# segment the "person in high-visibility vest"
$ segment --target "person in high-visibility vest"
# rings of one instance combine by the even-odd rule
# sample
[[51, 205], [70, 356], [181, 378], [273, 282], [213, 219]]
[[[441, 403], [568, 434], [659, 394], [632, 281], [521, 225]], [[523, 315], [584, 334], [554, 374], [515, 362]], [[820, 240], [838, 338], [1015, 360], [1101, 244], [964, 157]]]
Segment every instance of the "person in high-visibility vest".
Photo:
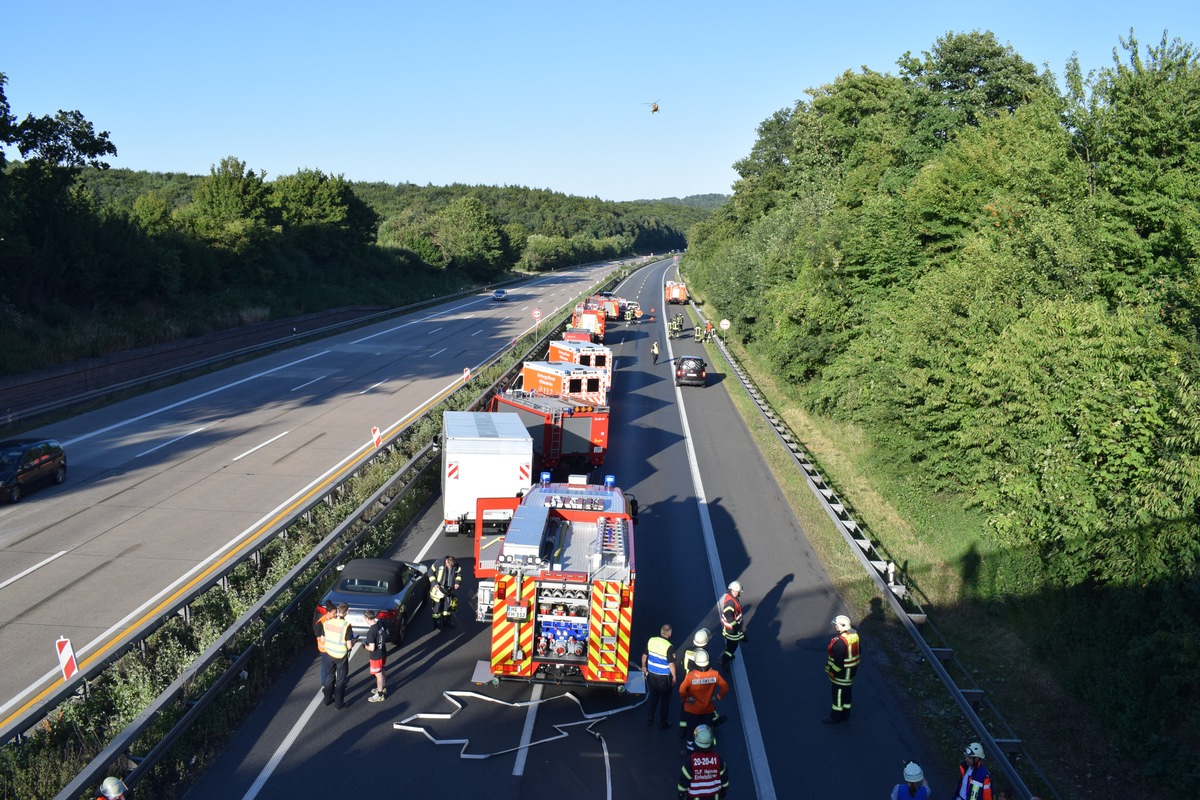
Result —
[[727, 591], [721, 601], [720, 610], [723, 636], [725, 641], [725, 647], [720, 661], [721, 667], [726, 667], [734, 658], [739, 645], [746, 639], [743, 623], [743, 613], [739, 598], [743, 590], [741, 583], [735, 580], [728, 585]]
[[[693, 636], [692, 648], [685, 650], [681, 659], [682, 672], [684, 676], [696, 669], [696, 656], [699, 651], [707, 647], [710, 641], [710, 634], [707, 628], [701, 628]], [[687, 721], [681, 716], [678, 727], [681, 740], [686, 738], [688, 732]], [[713, 725], [719, 724], [723, 717], [718, 713], [714, 711], [713, 720]]]
[[462, 579], [462, 571], [454, 556], [446, 555], [442, 564], [435, 570], [430, 587], [430, 600], [435, 628], [440, 629], [444, 626], [454, 628], [456, 624], [453, 614], [457, 606], [457, 595]]
[[348, 679], [348, 666], [350, 650], [354, 637], [350, 623], [345, 618], [349, 610], [348, 604], [341, 603], [336, 606], [336, 615], [323, 623], [326, 669], [326, 678], [323, 685], [324, 705], [328, 706], [336, 702], [336, 708], [341, 709], [347, 707], [344, 701], [346, 684]]
[[666, 729], [670, 727], [668, 720], [671, 695], [676, 682], [675, 649], [670, 640], [673, 631], [671, 625], [667, 624], [661, 627], [659, 635], [650, 639], [642, 658], [642, 670], [647, 680], [648, 725], [653, 723], [656, 710], [658, 711], [660, 729]]
[[846, 615], [839, 615], [832, 621], [836, 634], [830, 641], [827, 648], [826, 671], [831, 682], [831, 712], [822, 721], [826, 723], [842, 723], [848, 721], [851, 709], [852, 693], [852, 684], [861, 659], [859, 636]]
[[316, 638], [317, 649], [320, 654], [320, 683], [323, 688], [327, 677], [327, 663], [325, 658], [324, 623], [328, 620], [336, 617], [336, 607], [331, 607], [318, 617], [314, 622], [314, 634]]
[[687, 754], [677, 786], [678, 800], [720, 800], [727, 796], [729, 785], [726, 765], [722, 758], [714, 752], [715, 738], [712, 729], [706, 725], [699, 725], [694, 732], [695, 750]]
[[961, 800], [992, 800], [992, 787], [989, 771], [983, 763], [985, 753], [980, 743], [972, 742], [964, 749], [964, 760], [959, 764], [960, 774], [960, 781], [956, 796]]
[[[680, 683], [679, 692], [681, 699], [682, 717], [687, 724], [686, 731], [692, 735], [698, 726], [715, 725], [725, 721], [725, 717], [716, 712], [715, 702], [725, 696], [729, 690], [729, 684], [711, 665], [707, 650], [701, 649], [695, 653], [695, 667]], [[687, 750], [694, 750], [694, 736], [687, 736]]]

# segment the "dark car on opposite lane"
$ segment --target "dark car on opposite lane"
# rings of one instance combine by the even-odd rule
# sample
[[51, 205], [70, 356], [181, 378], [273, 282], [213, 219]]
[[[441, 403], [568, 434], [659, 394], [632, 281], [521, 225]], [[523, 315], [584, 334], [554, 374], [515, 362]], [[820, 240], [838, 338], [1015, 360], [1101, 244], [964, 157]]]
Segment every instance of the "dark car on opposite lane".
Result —
[[40, 483], [51, 481], [55, 484], [61, 484], [65, 481], [67, 470], [67, 460], [65, 452], [59, 442], [53, 439], [24, 438], [0, 441], [0, 496], [12, 503], [16, 503], [32, 488]]
[[340, 568], [335, 583], [319, 602], [314, 615], [314, 624], [330, 609], [343, 602], [350, 606], [347, 618], [356, 637], [364, 636], [369, 627], [364, 616], [366, 610], [374, 610], [386, 629], [389, 641], [398, 645], [402, 643], [406, 630], [428, 594], [429, 565], [378, 558], [351, 560]]

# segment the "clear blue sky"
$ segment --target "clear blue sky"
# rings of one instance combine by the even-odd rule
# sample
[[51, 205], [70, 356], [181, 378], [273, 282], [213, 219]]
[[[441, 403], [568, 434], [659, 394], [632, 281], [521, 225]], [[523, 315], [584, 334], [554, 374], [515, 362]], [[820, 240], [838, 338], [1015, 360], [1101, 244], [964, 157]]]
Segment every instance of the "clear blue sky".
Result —
[[[1112, 51], [1132, 27], [1142, 44], [1156, 44], [1164, 34], [1200, 45], [1200, 3], [1156, 0], [980, 3], [847, 2], [805, 3], [797, 0], [658, 2], [498, 2], [324, 2], [257, 0], [197, 2], [67, 2], [9, 5], [0, 51], [0, 71], [8, 75], [7, 96], [17, 118], [78, 109], [117, 145], [113, 167], [203, 174], [229, 154], [272, 179], [307, 167], [359, 181], [517, 185], [614, 200], [731, 192], [734, 162], [748, 154], [760, 122], [851, 68], [896, 73], [895, 61], [907, 50], [920, 54], [948, 31], [990, 30], [1027, 60], [1060, 76], [1073, 51], [1086, 69], [1111, 65]], [[647, 104], [657, 99], [662, 111], [652, 115]]]

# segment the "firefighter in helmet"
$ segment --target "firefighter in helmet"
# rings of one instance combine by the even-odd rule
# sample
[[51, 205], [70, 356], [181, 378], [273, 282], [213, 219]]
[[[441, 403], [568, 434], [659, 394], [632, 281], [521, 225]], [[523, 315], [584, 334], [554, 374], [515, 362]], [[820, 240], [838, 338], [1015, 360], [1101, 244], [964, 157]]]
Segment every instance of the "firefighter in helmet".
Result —
[[712, 728], [707, 725], [700, 725], [694, 730], [693, 738], [696, 749], [686, 755], [677, 786], [678, 800], [695, 800], [706, 799], [720, 800], [726, 796], [729, 788], [727, 769], [723, 759], [713, 750], [715, 739]]
[[100, 787], [96, 800], [124, 800], [128, 790], [125, 784], [121, 779], [111, 776], [104, 779]]
[[962, 800], [992, 800], [992, 787], [989, 771], [983, 763], [985, 753], [980, 743], [972, 742], [964, 749], [964, 760], [959, 764], [960, 780], [956, 797]]
[[838, 615], [832, 622], [836, 634], [830, 641], [827, 647], [826, 671], [831, 683], [831, 712], [822, 721], [826, 723], [840, 723], [847, 722], [850, 716], [852, 696], [852, 684], [861, 659], [859, 635], [853, 627], [849, 618], [844, 615]]
[[743, 589], [739, 581], [735, 580], [729, 583], [727, 590], [721, 601], [720, 610], [723, 636], [725, 641], [725, 648], [720, 660], [721, 666], [724, 667], [731, 663], [739, 646], [746, 638], [743, 626], [743, 614], [740, 599]]
[[455, 557], [446, 554], [442, 564], [437, 567], [432, 578], [430, 588], [430, 600], [435, 628], [455, 627], [456, 623], [453, 614], [457, 607], [457, 595], [462, 579], [462, 571]]

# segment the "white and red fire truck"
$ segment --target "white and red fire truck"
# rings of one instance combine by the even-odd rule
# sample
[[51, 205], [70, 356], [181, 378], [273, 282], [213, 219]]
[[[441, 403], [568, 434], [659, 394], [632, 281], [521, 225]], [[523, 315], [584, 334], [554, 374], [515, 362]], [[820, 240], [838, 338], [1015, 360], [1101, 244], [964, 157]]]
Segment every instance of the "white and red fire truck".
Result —
[[621, 691], [644, 692], [644, 678], [639, 670], [629, 668], [635, 583], [634, 528], [637, 517], [637, 501], [616, 487], [611, 475], [602, 486], [588, 485], [584, 476], [574, 476], [566, 483], [551, 483], [547, 472], [522, 498], [480, 498], [476, 517], [496, 517], [498, 512], [511, 510], [512, 517], [507, 529], [477, 527], [475, 541], [475, 575], [479, 579], [477, 620], [491, 623], [490, 658], [477, 664], [472, 680], [478, 684], [511, 681], [614, 687]]

